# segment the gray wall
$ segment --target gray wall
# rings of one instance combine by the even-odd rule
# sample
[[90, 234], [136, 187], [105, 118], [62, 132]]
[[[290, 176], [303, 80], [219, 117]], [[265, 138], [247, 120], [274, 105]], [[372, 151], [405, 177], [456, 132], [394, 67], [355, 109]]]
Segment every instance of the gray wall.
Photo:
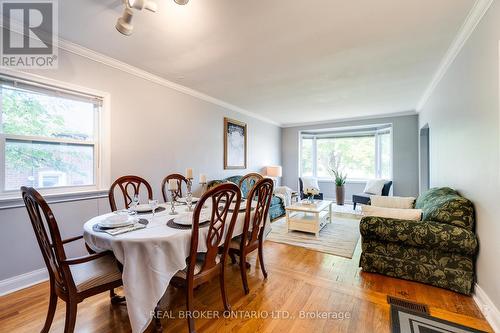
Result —
[[[187, 167], [192, 167], [197, 178], [199, 173], [206, 173], [209, 180], [252, 171], [260, 171], [263, 166], [281, 164], [280, 156], [281, 146], [281, 128], [223, 108], [91, 60], [61, 50], [59, 56], [59, 70], [38, 71], [36, 74], [60, 81], [111, 93], [111, 179], [127, 174], [135, 174], [146, 178], [152, 185], [155, 191], [155, 196], [160, 198], [160, 182], [165, 175], [174, 172], [184, 172]], [[0, 222], [3, 232], [0, 233], [0, 253], [5, 254], [0, 263], [0, 280], [31, 271], [44, 266], [25, 209], [0, 210]], [[225, 116], [246, 122], [248, 126], [248, 170], [223, 171], [223, 120]], [[61, 224], [63, 234], [69, 236], [81, 234], [83, 223], [91, 217], [108, 211], [107, 199], [54, 204], [56, 216]]]
[[[418, 192], [418, 119], [417, 115], [402, 116], [335, 122], [305, 126], [288, 127], [282, 130], [282, 142], [283, 184], [294, 189], [298, 189], [299, 159], [299, 132], [305, 130], [332, 128], [366, 125], [373, 124], [393, 124], [393, 191], [394, 195], [403, 196], [416, 196]], [[362, 192], [365, 185], [364, 183], [348, 183], [346, 186], [346, 200], [350, 201], [353, 193]], [[322, 191], [327, 198], [335, 198], [335, 188], [333, 183], [329, 182], [320, 182], [320, 186]]]
[[500, 307], [500, 283], [498, 278], [500, 251], [500, 207], [499, 200], [500, 196], [499, 177], [500, 168], [499, 155], [500, 148], [499, 113], [499, 53], [500, 27], [500, 3], [495, 1], [475, 30], [454, 62], [420, 113], [420, 126], [429, 125], [430, 131], [430, 173], [431, 186], [451, 186], [474, 202], [476, 210], [477, 224], [476, 230], [480, 240], [480, 251], [477, 263], [477, 282], [499, 309]]

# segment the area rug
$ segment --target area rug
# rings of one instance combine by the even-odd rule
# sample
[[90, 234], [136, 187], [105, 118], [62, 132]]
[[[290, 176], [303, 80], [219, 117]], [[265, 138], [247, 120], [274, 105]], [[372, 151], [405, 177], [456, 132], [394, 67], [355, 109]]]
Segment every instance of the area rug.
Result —
[[359, 219], [352, 218], [338, 217], [334, 216], [333, 222], [326, 225], [320, 232], [319, 237], [317, 237], [313, 234], [296, 231], [287, 232], [286, 220], [285, 217], [270, 224], [272, 229], [268, 235], [267, 240], [279, 243], [302, 247], [321, 252], [351, 259], [360, 236], [359, 227]]
[[471, 333], [485, 333], [485, 332], [433, 317], [425, 314], [400, 307], [391, 305], [391, 313], [392, 333]]

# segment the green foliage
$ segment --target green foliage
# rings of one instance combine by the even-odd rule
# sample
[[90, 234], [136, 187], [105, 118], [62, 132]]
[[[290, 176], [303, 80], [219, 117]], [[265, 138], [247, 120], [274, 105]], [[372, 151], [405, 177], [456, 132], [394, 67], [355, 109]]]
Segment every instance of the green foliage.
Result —
[[[59, 114], [52, 112], [37, 99], [35, 95], [8, 89], [2, 89], [2, 131], [7, 134], [52, 137], [65, 131], [65, 122], [63, 117]], [[46, 144], [36, 143], [28, 144], [24, 142], [8, 141], [5, 148], [6, 165], [11, 169], [24, 170], [30, 170], [42, 168], [50, 168], [60, 171], [80, 173], [71, 161], [77, 159], [89, 159], [88, 155], [79, 153], [75, 151], [64, 151], [56, 144]]]
[[334, 169], [331, 169], [331, 171], [334, 177], [336, 186], [344, 186], [347, 178], [347, 174], [343, 173], [338, 170]]
[[60, 115], [51, 113], [36, 99], [28, 94], [18, 92], [6, 89], [2, 95], [2, 120], [3, 132], [7, 134], [18, 134], [34, 136], [45, 136], [50, 137], [57, 133], [62, 133], [64, 130], [64, 118]]

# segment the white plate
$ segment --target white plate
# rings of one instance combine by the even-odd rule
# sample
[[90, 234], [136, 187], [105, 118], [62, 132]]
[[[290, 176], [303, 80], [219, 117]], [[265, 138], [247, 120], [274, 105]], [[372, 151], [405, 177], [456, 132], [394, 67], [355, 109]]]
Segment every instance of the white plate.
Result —
[[137, 218], [125, 215], [113, 215], [98, 223], [99, 226], [105, 228], [114, 228], [123, 227], [135, 224], [138, 221]]
[[[184, 197], [180, 198], [178, 198], [177, 201], [181, 203], [187, 203], [186, 198]], [[192, 197], [192, 203], [197, 203], [195, 202], [199, 201], [199, 198], [195, 197]]]
[[132, 210], [139, 212], [152, 212], [151, 205], [147, 204], [139, 204]]
[[[175, 218], [173, 222], [177, 224], [184, 225], [192, 225], [193, 221], [193, 213], [184, 213]], [[209, 219], [209, 214], [205, 213], [201, 213], [200, 216], [200, 223], [202, 223], [207, 220]]]

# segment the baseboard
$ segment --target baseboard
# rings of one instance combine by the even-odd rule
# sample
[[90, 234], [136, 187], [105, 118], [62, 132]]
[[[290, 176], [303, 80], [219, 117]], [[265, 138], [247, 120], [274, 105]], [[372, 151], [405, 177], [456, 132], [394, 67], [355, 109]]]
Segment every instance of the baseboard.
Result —
[[0, 297], [22, 289], [26, 288], [44, 281], [48, 280], [48, 274], [47, 269], [44, 268], [16, 276], [0, 281]]
[[474, 300], [485, 317], [492, 328], [496, 333], [500, 333], [500, 311], [491, 300], [481, 287], [477, 284], [476, 283], [473, 295], [472, 295]]

